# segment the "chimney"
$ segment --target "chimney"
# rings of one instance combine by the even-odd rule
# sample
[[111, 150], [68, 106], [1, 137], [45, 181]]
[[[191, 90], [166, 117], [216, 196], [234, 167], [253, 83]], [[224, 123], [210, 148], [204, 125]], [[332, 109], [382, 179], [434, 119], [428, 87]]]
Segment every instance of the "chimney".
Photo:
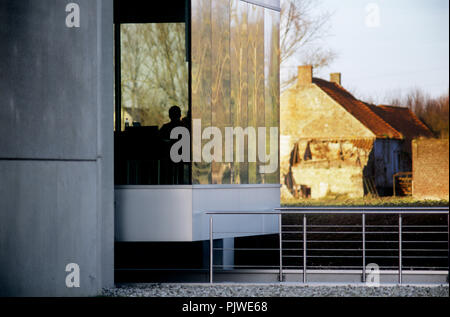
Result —
[[341, 86], [341, 73], [331, 73], [330, 76], [330, 82], [333, 82]]
[[297, 85], [300, 86], [305, 86], [311, 84], [312, 84], [313, 67], [311, 65], [307, 65], [305, 66], [299, 66], [298, 69], [298, 78]]

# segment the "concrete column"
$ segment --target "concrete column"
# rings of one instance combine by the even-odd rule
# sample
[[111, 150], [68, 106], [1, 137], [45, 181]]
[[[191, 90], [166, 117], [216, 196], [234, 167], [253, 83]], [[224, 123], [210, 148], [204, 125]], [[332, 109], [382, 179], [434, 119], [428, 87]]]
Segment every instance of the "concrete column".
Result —
[[[80, 27], [67, 27], [66, 20], [71, 11], [66, 11], [67, 0], [0, 0], [0, 36], [2, 40], [0, 52], [0, 282], [0, 296], [89, 296], [99, 294], [102, 287], [113, 286], [113, 230], [114, 224], [113, 191], [113, 0], [73, 0], [79, 7]], [[80, 287], [69, 288], [66, 284], [66, 266], [74, 262], [80, 267]]]

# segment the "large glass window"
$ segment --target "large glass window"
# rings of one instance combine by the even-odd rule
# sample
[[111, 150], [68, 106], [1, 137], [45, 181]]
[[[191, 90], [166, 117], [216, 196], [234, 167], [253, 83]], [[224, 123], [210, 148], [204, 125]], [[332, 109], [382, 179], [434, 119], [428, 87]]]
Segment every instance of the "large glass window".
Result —
[[[226, 137], [228, 127], [232, 127], [235, 132], [240, 128], [247, 132], [243, 141], [243, 158], [237, 159], [237, 133], [235, 133], [232, 150], [233, 159], [227, 159], [225, 144], [222, 148], [220, 161], [204, 162], [194, 162], [192, 169], [192, 183], [197, 184], [279, 184], [278, 147], [278, 134], [279, 120], [279, 30], [280, 12], [254, 4], [250, 1], [232, 0], [193, 0], [191, 3], [192, 17], [192, 116], [194, 121], [201, 122], [203, 129], [210, 128], [219, 129], [222, 136]], [[199, 143], [204, 148], [211, 141], [207, 138], [197, 141], [193, 139], [194, 144]], [[250, 139], [251, 131], [255, 131], [254, 135]]]
[[122, 131], [129, 127], [143, 126], [161, 129], [164, 125], [170, 121], [169, 112], [171, 107], [179, 107], [183, 118], [187, 116], [189, 107], [188, 88], [188, 64], [186, 60], [186, 30], [185, 23], [152, 23], [148, 24], [124, 24], [120, 25], [121, 41], [121, 88], [122, 94], [121, 113], [122, 117], [121, 124]]
[[[169, 2], [128, 0], [115, 0], [116, 80], [116, 184], [124, 185], [217, 184], [279, 184], [279, 26], [280, 12], [240, 0], [173, 0]], [[189, 132], [188, 148], [190, 159], [180, 163], [174, 163], [170, 158], [171, 149], [176, 148], [176, 140], [170, 140], [170, 130], [178, 126], [186, 127]]]
[[[115, 119], [115, 171], [116, 185], [158, 185], [191, 184], [190, 163], [174, 163], [170, 158], [170, 149], [176, 141], [169, 138], [172, 129], [179, 126], [190, 129], [189, 48], [187, 1], [183, 0], [164, 5], [151, 2], [145, 6], [142, 2], [132, 1], [128, 3], [121, 1], [116, 2], [115, 30], [116, 96]], [[158, 9], [161, 16], [157, 16]]]

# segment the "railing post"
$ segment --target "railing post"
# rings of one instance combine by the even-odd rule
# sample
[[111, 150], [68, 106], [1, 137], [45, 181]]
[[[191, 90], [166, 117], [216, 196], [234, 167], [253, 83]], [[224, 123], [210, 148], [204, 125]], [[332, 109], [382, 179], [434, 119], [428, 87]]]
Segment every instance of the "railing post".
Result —
[[283, 282], [283, 264], [282, 245], [282, 215], [280, 212], [279, 217], [279, 279], [280, 283]]
[[399, 214], [399, 267], [398, 280], [399, 284], [402, 284], [402, 214]]
[[213, 245], [213, 215], [210, 215], [209, 233], [210, 247], [210, 273], [209, 271], [210, 279], [210, 284], [213, 284], [213, 263], [214, 265], [213, 258], [213, 250], [214, 252]]
[[362, 282], [365, 283], [366, 281], [366, 237], [365, 218], [365, 214], [363, 209], [362, 220], [362, 250], [363, 254], [362, 255], [363, 259]]
[[304, 214], [303, 217], [303, 283], [306, 283], [307, 281], [307, 238], [307, 231], [306, 227], [307, 223], [306, 214]]

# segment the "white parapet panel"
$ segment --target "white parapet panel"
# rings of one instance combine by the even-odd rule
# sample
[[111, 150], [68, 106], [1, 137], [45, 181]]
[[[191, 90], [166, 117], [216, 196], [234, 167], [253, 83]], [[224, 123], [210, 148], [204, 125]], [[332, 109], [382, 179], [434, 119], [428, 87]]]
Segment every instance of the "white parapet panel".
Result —
[[[251, 212], [271, 211], [275, 208], [280, 206], [280, 185], [177, 185], [173, 186], [119, 186], [115, 188], [116, 218], [116, 241], [142, 241], [155, 242], [200, 241], [209, 239], [209, 221], [210, 217], [206, 212], [215, 211], [234, 212], [238, 211]], [[278, 232], [278, 217], [269, 215], [215, 215], [214, 220], [214, 239], [272, 234]]]
[[[210, 216], [205, 213], [209, 211], [230, 212], [271, 212], [275, 208], [280, 207], [280, 185], [195, 185], [193, 195], [193, 237], [195, 241], [205, 240], [209, 239], [209, 222]], [[213, 222], [214, 238], [225, 238], [249, 236], [278, 233], [278, 217], [267, 215], [214, 215]]]
[[115, 217], [116, 221], [115, 236], [116, 241], [138, 242], [163, 241], [171, 242], [174, 241], [192, 241], [192, 186], [177, 185], [175, 186], [120, 186], [115, 188]]

